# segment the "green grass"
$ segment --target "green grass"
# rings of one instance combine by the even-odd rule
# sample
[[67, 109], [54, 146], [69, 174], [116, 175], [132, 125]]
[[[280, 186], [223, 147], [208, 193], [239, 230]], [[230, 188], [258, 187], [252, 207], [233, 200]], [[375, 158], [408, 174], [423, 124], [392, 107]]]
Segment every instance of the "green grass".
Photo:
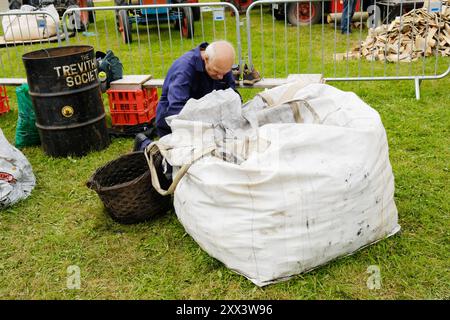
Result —
[[[186, 233], [173, 212], [151, 222], [128, 226], [117, 224], [108, 217], [98, 196], [84, 185], [96, 168], [132, 149], [132, 139], [115, 139], [107, 149], [81, 158], [54, 159], [45, 155], [39, 147], [30, 147], [22, 150], [31, 163], [37, 179], [37, 184], [30, 197], [0, 213], [0, 299], [270, 299], [450, 299], [449, 196], [448, 183], [449, 171], [450, 77], [436, 81], [422, 82], [422, 100], [415, 100], [413, 83], [409, 81], [385, 82], [333, 83], [340, 89], [353, 91], [380, 113], [387, 132], [396, 187], [395, 200], [399, 213], [400, 233], [347, 257], [336, 260], [309, 273], [297, 276], [289, 281], [260, 288], [226, 268], [218, 261], [208, 256]], [[12, 111], [0, 117], [0, 126], [10, 142], [14, 141], [17, 112], [17, 104], [13, 88], [8, 88]], [[139, 59], [137, 51], [129, 58], [127, 46], [112, 47], [124, 62], [127, 73], [132, 73], [130, 61], [135, 61], [135, 73], [152, 70], [150, 64]], [[70, 290], [66, 288], [67, 268], [72, 264], [81, 268], [81, 290]], [[379, 265], [383, 284], [379, 290], [368, 290], [366, 283], [369, 276], [366, 271], [370, 265]], [[380, 63], [363, 63], [361, 72], [370, 73], [372, 69], [383, 73], [384, 65]], [[251, 99], [258, 90], [242, 89], [244, 100]], [[328, 76], [333, 76], [334, 66], [332, 61], [324, 66]], [[168, 62], [171, 58], [169, 45], [166, 41], [163, 46]], [[433, 57], [426, 62], [430, 72], [434, 72], [434, 61]], [[155, 75], [160, 75], [165, 69], [155, 63]], [[354, 73], [358, 62], [354, 61], [348, 68]], [[40, 46], [24, 46], [24, 53]], [[279, 42], [276, 49], [283, 53], [284, 44]], [[388, 65], [390, 72], [396, 72], [396, 65]], [[22, 76], [19, 71], [12, 72], [7, 76]], [[280, 22], [277, 26], [283, 35], [284, 25]], [[21, 60], [10, 59], [8, 67]], [[285, 68], [282, 58], [276, 65]], [[345, 51], [345, 45], [341, 45], [339, 53]], [[338, 66], [345, 71], [346, 62]], [[407, 72], [411, 66], [401, 65]], [[320, 28], [313, 33], [320, 37]], [[96, 41], [94, 36], [83, 40]], [[106, 40], [100, 49], [107, 49]], [[181, 48], [172, 52], [174, 58]], [[138, 43], [133, 43], [133, 48], [138, 50]], [[184, 50], [188, 49], [188, 43], [184, 43]], [[233, 35], [228, 28], [228, 37]]]

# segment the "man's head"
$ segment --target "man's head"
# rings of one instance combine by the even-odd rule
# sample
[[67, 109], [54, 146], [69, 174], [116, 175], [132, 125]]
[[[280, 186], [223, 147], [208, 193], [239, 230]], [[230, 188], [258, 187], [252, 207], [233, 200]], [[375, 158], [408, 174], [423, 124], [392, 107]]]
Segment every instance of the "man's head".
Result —
[[229, 42], [225, 41], [216, 41], [208, 45], [204, 52], [203, 57], [205, 63], [205, 67], [206, 71], [211, 78], [215, 80], [221, 80], [231, 69], [235, 59], [235, 51], [233, 47]]

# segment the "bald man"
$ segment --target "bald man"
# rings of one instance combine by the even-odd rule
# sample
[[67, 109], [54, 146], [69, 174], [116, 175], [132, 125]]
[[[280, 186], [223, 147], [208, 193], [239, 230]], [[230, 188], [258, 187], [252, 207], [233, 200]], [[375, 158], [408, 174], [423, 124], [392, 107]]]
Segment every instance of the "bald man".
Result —
[[235, 82], [231, 71], [235, 58], [235, 51], [232, 45], [225, 41], [217, 41], [210, 44], [204, 43], [186, 53], [174, 62], [169, 70], [165, 79], [157, 109], [156, 122], [157, 133], [161, 137], [171, 133], [171, 129], [166, 123], [165, 118], [179, 113], [190, 98], [199, 99], [214, 90], [231, 88], [235, 89]]

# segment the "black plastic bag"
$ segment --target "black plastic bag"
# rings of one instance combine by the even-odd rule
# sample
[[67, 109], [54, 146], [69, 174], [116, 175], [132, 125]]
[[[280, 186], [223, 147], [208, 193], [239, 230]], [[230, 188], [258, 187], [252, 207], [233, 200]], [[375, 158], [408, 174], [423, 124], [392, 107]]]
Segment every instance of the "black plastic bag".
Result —
[[96, 58], [98, 62], [98, 68], [99, 73], [103, 71], [106, 73], [106, 88], [109, 88], [111, 82], [117, 80], [122, 79], [123, 75], [123, 66], [120, 60], [110, 49], [106, 53], [99, 51], [96, 52]]

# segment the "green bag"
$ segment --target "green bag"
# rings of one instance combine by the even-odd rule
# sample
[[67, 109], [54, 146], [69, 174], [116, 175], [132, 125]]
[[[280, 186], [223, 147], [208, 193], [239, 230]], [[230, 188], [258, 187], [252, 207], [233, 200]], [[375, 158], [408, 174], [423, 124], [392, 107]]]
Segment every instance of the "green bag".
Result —
[[29, 88], [28, 84], [22, 84], [21, 86], [16, 88], [16, 92], [18, 104], [18, 119], [16, 128], [15, 141], [15, 147], [22, 148], [26, 146], [32, 146], [40, 144], [40, 139], [39, 134], [37, 128], [35, 124], [36, 118], [33, 105], [29, 93]]

